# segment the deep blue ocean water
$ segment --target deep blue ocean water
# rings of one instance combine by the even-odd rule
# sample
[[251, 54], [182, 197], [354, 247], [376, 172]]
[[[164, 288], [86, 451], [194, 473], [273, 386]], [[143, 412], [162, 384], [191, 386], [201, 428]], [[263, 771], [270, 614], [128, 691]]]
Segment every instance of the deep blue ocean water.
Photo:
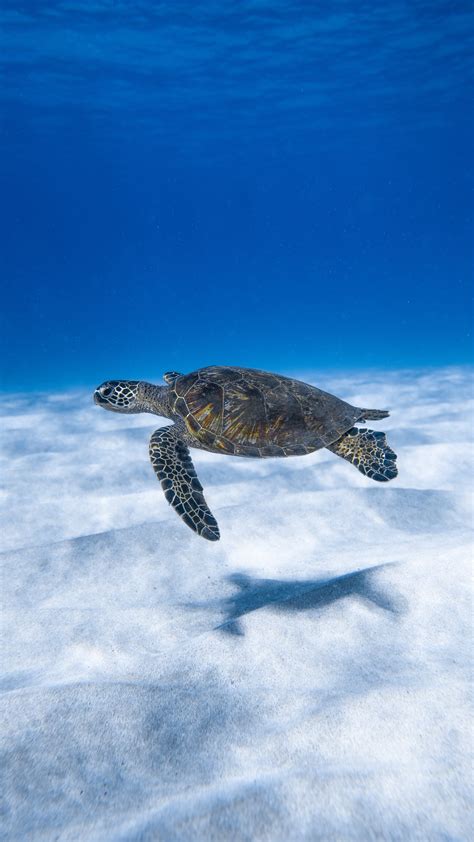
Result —
[[464, 2], [288, 2], [261, 0], [250, 2], [130, 2], [63, 0], [30, 3], [2, 1], [1, 157], [2, 323], [2, 387], [7, 390], [63, 388], [97, 383], [109, 378], [156, 378], [166, 369], [187, 370], [210, 364], [237, 364], [283, 371], [462, 364], [471, 360], [472, 208], [472, 5]]

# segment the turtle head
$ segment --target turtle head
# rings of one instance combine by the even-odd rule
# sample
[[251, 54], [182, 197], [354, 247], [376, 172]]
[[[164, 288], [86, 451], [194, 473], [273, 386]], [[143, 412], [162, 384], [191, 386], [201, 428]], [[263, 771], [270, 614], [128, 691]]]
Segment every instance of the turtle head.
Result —
[[142, 397], [140, 388], [142, 384], [140, 381], [118, 380], [114, 380], [105, 382], [96, 389], [94, 393], [94, 402], [105, 409], [117, 412], [128, 413], [135, 413], [144, 411]]

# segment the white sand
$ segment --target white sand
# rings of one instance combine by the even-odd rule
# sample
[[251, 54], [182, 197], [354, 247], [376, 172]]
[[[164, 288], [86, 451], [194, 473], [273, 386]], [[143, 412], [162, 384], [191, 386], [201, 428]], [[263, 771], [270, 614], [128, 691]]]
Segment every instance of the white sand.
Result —
[[121, 416], [101, 411], [86, 393], [5, 397], [2, 476], [8, 480], [0, 524], [3, 546], [3, 785], [5, 839], [19, 840], [131, 841], [166, 840], [463, 840], [472, 839], [469, 686], [472, 640], [471, 541], [472, 440], [471, 373], [467, 370], [447, 370], [306, 378], [356, 404], [391, 409], [391, 418], [368, 426], [387, 431], [390, 444], [398, 452], [399, 478], [388, 484], [374, 484], [328, 451], [285, 460], [247, 460], [193, 452], [194, 462], [221, 530], [222, 540], [214, 545], [195, 536], [168, 507], [147, 459], [148, 437], [160, 421], [152, 416]]

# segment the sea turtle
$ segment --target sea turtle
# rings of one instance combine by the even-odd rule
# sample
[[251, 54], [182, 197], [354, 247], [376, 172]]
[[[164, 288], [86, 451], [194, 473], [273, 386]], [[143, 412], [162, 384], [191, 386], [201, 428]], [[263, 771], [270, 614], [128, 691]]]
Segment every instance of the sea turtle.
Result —
[[107, 410], [125, 413], [147, 412], [172, 419], [173, 424], [155, 430], [150, 439], [150, 459], [168, 501], [189, 527], [206, 539], [214, 541], [220, 538], [218, 525], [206, 502], [189, 453], [188, 446], [216, 453], [250, 457], [282, 457], [308, 454], [324, 447], [355, 465], [365, 476], [378, 481], [388, 481], [397, 475], [396, 456], [386, 443], [385, 433], [356, 428], [353, 424], [388, 417], [388, 411], [357, 408], [334, 396], [302, 381], [258, 370], [224, 366], [211, 366], [189, 373], [167, 372], [162, 376], [167, 386], [160, 386], [141, 381], [106, 381], [94, 391], [94, 402]]

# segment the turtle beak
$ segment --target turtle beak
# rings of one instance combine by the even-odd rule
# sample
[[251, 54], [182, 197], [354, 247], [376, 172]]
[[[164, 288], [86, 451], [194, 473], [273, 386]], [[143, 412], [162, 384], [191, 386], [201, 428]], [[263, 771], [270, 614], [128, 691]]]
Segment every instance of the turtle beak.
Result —
[[106, 398], [105, 400], [98, 389], [96, 389], [93, 395], [94, 403], [98, 405], [103, 405], [107, 403]]

